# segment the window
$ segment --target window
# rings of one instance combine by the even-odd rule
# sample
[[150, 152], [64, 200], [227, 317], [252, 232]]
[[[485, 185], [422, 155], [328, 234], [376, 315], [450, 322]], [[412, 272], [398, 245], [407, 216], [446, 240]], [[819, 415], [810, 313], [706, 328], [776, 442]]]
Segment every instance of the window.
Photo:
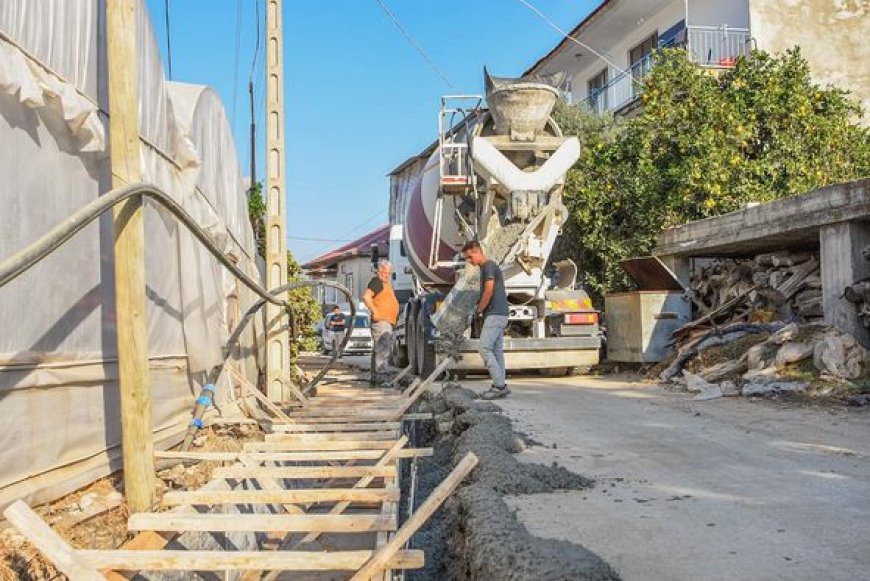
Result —
[[354, 280], [353, 273], [347, 273], [345, 276], [345, 286], [349, 289], [350, 289], [353, 294], [355, 291], [353, 284]]
[[588, 81], [587, 85], [588, 101], [590, 108], [597, 113], [601, 113], [607, 110], [607, 92], [606, 90], [608, 78], [608, 72], [606, 68], [600, 72]]
[[[630, 71], [634, 81], [639, 81], [649, 73], [652, 61], [651, 57], [658, 44], [658, 33], [656, 32], [629, 51]], [[632, 95], [637, 96], [640, 92], [640, 86], [638, 82], [632, 82]]]

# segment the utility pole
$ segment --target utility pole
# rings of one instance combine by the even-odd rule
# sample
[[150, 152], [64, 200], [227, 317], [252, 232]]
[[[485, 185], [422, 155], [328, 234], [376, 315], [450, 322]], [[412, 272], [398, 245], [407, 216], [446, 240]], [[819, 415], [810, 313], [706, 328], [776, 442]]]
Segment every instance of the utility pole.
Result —
[[[143, 203], [142, 197], [137, 195], [114, 208], [114, 261], [117, 339], [123, 462], [126, 499], [130, 512], [150, 511], [154, 505], [155, 483], [149, 365], [146, 314]], [[107, 0], [106, 7], [110, 150], [113, 188], [141, 182], [140, 141], [138, 121], [137, 33], [136, 0]]]
[[[287, 283], [286, 210], [284, 129], [282, 0], [267, 0], [266, 19], [266, 171], [266, 238], [267, 288], [272, 289]], [[266, 310], [266, 362], [267, 396], [274, 401], [282, 401], [288, 399], [292, 391], [289, 369], [289, 326], [287, 314], [282, 308], [268, 303]]]

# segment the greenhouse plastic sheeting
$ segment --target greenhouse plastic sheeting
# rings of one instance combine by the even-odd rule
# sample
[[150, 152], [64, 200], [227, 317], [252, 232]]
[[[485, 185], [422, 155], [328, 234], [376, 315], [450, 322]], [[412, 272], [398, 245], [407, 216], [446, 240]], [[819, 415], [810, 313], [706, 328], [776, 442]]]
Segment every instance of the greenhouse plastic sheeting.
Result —
[[[20, 497], [36, 503], [58, 497], [120, 467], [120, 444], [111, 215], [106, 215], [84, 229], [38, 265], [0, 290], [0, 415], [6, 423], [0, 437], [0, 507]], [[0, 199], [0, 261], [33, 242], [73, 212], [111, 188], [108, 144], [104, 18], [103, 0], [5, 0], [0, 3]], [[153, 426], [156, 446], [175, 443], [188, 424], [193, 403], [208, 372], [223, 361], [222, 350], [232, 328], [255, 299], [172, 216], [148, 201], [145, 208], [146, 270]], [[140, 3], [137, 22], [139, 109], [143, 181], [155, 184], [183, 205], [227, 256], [253, 277], [260, 279], [237, 155], [222, 103], [210, 89], [166, 81], [147, 11]], [[244, 335], [238, 367], [254, 383], [257, 377], [256, 340], [260, 325]], [[228, 384], [218, 385], [218, 401], [233, 397]]]

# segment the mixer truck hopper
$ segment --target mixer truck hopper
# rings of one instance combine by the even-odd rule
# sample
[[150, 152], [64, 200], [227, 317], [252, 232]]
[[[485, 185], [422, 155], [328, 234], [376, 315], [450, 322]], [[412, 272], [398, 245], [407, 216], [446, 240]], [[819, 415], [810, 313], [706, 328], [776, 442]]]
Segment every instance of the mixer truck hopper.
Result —
[[575, 288], [576, 268], [569, 260], [548, 266], [548, 259], [568, 213], [561, 200], [565, 175], [581, 153], [577, 137], [564, 137], [551, 115], [559, 93], [548, 84], [490, 77], [486, 72], [486, 106], [481, 96], [444, 96], [439, 119], [439, 140], [411, 190], [404, 217], [403, 248], [420, 291], [405, 305], [398, 325], [394, 364], [411, 364], [419, 375], [427, 375], [448, 352], [458, 357], [458, 371], [485, 370], [476, 348], [480, 322], [467, 323], [477, 301], [478, 270], [461, 262], [460, 248], [469, 240], [479, 240], [488, 256], [502, 268], [510, 307], [509, 324], [505, 337], [505, 356], [508, 369], [538, 369], [550, 375], [566, 374], [570, 369], [598, 364], [601, 341], [597, 313], [585, 291]]

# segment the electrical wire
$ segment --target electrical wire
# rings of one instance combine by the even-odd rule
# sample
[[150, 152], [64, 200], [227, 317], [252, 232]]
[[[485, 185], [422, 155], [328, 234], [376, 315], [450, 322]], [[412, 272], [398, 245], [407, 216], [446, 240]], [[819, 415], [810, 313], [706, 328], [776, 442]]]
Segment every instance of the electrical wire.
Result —
[[340, 238], [332, 239], [327, 241], [328, 243], [317, 248], [314, 252], [318, 255], [325, 250], [331, 243], [341, 242], [343, 238], [347, 237], [356, 232], [376, 219], [387, 212], [387, 209], [382, 209], [352, 229], [342, 234]]
[[165, 25], [166, 31], [167, 62], [168, 68], [168, 77], [171, 82], [172, 79], [172, 61], [171, 38], [170, 13], [170, 0], [164, 0]]
[[232, 88], [233, 86], [231, 113], [232, 128], [235, 132], [236, 126], [236, 119], [238, 91], [238, 82], [240, 61], [241, 41], [242, 4], [242, 0], [237, 0], [236, 24], [235, 29], [235, 37], [234, 60]]
[[[612, 67], [620, 74], [631, 74], [617, 65], [608, 58], [585, 43], [575, 38], [561, 28], [527, 0], [516, 0], [521, 4], [528, 8], [552, 28], [558, 32], [566, 39], [593, 53], [596, 56], [601, 59], [607, 64]], [[639, 83], [632, 75], [634, 82]]]
[[307, 241], [316, 242], [350, 242], [354, 239], [346, 238], [348, 239], [335, 239], [317, 238], [303, 237], [291, 236], [287, 236], [287, 240]]
[[422, 47], [418, 44], [383, 0], [375, 0], [387, 15], [406, 40], [422, 57], [428, 65], [447, 85], [452, 91], [456, 88], [443, 71], [428, 55]]

